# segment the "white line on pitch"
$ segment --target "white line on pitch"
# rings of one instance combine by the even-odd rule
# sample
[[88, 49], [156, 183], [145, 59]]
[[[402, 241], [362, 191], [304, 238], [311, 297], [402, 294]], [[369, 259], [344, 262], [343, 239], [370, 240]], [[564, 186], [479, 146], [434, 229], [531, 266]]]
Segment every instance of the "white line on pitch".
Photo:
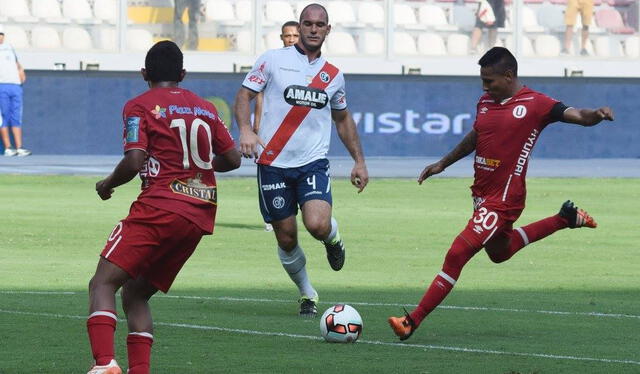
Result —
[[[406, 347], [447, 351], [499, 355], [542, 358], [562, 360], [583, 361], [607, 363], [614, 363], [640, 365], [640, 361], [624, 359], [610, 359], [586, 357], [537, 353], [512, 352], [461, 347], [417, 344], [395, 343], [379, 341], [359, 340], [357, 344], [364, 344], [399, 347]], [[323, 340], [318, 336], [252, 330], [228, 328], [223, 327], [198, 325], [178, 323], [160, 322], [154, 321], [155, 325], [162, 326], [214, 331], [230, 332], [242, 334], [266, 336], [286, 337], [299, 339], [316, 340]], [[0, 313], [46, 317], [74, 319], [86, 319], [88, 316], [68, 315], [49, 313], [42, 313], [8, 310], [0, 309]], [[120, 322], [126, 322], [121, 319]]]
[[[490, 311], [495, 312], [532, 313], [554, 315], [599, 317], [610, 318], [627, 318], [640, 319], [640, 315], [616, 313], [588, 312], [574, 312], [562, 311], [540, 310], [533, 310], [509, 308], [464, 306], [441, 305], [436, 308], [442, 309], [457, 310]], [[218, 297], [180, 295], [167, 295], [161, 294], [156, 296], [157, 298], [180, 299], [210, 300], [217, 301], [254, 302], [291, 303], [292, 300], [257, 298]], [[341, 303], [357, 306], [370, 306], [401, 307], [406, 306], [415, 308], [416, 304], [384, 303], [356, 302], [334, 301], [324, 301], [319, 304], [333, 305]], [[77, 292], [53, 291], [28, 291], [0, 290], [0, 294], [33, 294], [56, 295], [69, 295], [84, 294]]]

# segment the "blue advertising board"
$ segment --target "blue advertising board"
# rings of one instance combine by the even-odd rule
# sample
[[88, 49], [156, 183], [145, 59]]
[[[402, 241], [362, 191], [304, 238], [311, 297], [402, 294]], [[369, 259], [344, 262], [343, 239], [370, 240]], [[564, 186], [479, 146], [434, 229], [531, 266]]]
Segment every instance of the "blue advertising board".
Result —
[[[379, 75], [346, 75], [348, 108], [354, 116], [366, 156], [419, 157], [436, 157], [444, 154], [457, 144], [473, 125], [476, 101], [482, 93], [481, 80], [476, 77], [384, 76]], [[139, 73], [123, 72], [99, 72], [31, 71], [25, 87], [24, 130], [25, 145], [37, 154], [93, 154], [116, 155], [122, 152], [122, 108], [127, 100], [145, 91], [147, 87]], [[559, 123], [550, 125], [543, 133], [534, 153], [535, 157], [554, 158], [640, 158], [640, 110], [636, 102], [640, 94], [640, 79], [582, 78], [522, 78], [523, 83], [561, 101], [570, 106], [591, 108], [606, 105], [612, 106], [616, 114], [616, 121], [591, 128]], [[214, 102], [227, 122], [231, 124], [233, 99], [244, 77], [242, 74], [217, 74], [191, 73], [181, 85]], [[348, 156], [334, 130], [330, 156]], [[236, 125], [231, 125], [233, 135], [237, 135]]]

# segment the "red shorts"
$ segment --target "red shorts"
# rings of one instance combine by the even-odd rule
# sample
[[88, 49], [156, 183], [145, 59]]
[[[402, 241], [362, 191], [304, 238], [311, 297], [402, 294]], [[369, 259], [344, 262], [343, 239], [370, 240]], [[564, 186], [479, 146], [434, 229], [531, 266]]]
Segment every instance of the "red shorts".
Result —
[[162, 210], [136, 201], [132, 205], [128, 216], [117, 224], [111, 233], [103, 250], [101, 256], [124, 270], [134, 279], [141, 276], [162, 292], [166, 293], [184, 264], [194, 251], [204, 233], [197, 225], [177, 214]]
[[466, 227], [460, 234], [467, 242], [475, 248], [480, 249], [491, 239], [503, 235], [509, 235], [513, 229], [514, 220], [508, 218], [514, 215], [512, 211], [508, 216], [503, 212], [484, 207], [478, 207], [474, 212]]

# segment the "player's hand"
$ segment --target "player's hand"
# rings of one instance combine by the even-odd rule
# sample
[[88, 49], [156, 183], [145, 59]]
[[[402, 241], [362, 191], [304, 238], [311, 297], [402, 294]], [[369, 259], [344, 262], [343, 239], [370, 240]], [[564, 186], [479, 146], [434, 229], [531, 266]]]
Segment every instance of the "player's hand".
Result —
[[258, 158], [258, 151], [257, 147], [259, 145], [265, 148], [265, 144], [254, 132], [250, 131], [241, 132], [240, 139], [240, 152], [244, 158]]
[[420, 174], [418, 178], [418, 183], [421, 185], [423, 181], [430, 177], [430, 176], [441, 173], [444, 169], [443, 165], [439, 162], [436, 163], [432, 164], [431, 164], [425, 167], [424, 169]]
[[353, 168], [351, 174], [351, 183], [358, 189], [358, 193], [362, 192], [368, 183], [369, 178], [368, 175], [368, 171], [365, 163], [363, 162], [361, 163], [356, 163]]
[[602, 107], [597, 109], [596, 108], [595, 114], [597, 115], [600, 120], [606, 120], [613, 121], [614, 119], [614, 115], [612, 109], [609, 107]]
[[106, 200], [110, 199], [114, 191], [115, 190], [111, 188], [107, 188], [106, 181], [107, 180], [101, 180], [96, 183], [96, 187], [95, 187], [98, 194], [102, 200]]

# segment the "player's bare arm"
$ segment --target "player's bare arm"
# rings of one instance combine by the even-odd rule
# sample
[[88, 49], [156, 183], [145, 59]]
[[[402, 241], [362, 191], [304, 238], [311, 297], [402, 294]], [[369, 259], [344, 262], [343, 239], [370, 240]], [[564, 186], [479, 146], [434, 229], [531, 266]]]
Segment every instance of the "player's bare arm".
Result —
[[472, 129], [455, 148], [436, 163], [426, 166], [420, 174], [418, 178], [418, 183], [421, 184], [425, 180], [431, 176], [442, 172], [449, 166], [473, 152], [476, 147], [477, 133]]
[[261, 139], [253, 131], [250, 118], [250, 102], [256, 97], [257, 93], [244, 87], [241, 87], [236, 96], [234, 104], [234, 113], [240, 132], [240, 137], [239, 141], [240, 145], [240, 153], [247, 158], [258, 158], [258, 153], [257, 147], [259, 143], [264, 148], [265, 146]]
[[241, 163], [241, 154], [237, 149], [233, 148], [228, 151], [219, 155], [216, 155], [214, 159], [214, 171], [219, 172], [225, 172], [229, 171], [234, 170], [240, 167]]
[[563, 122], [573, 123], [588, 127], [596, 125], [604, 120], [613, 121], [614, 119], [614, 115], [611, 108], [606, 106], [595, 109], [590, 109], [568, 108], [563, 114]]
[[261, 91], [261, 93], [257, 94], [255, 98], [254, 116], [253, 127], [253, 133], [258, 134], [260, 127], [261, 117], [263, 105], [263, 101], [264, 95]]
[[115, 188], [130, 181], [136, 176], [146, 160], [146, 154], [144, 151], [137, 149], [133, 149], [126, 152], [124, 157], [115, 168], [113, 172], [106, 178], [96, 183], [96, 191], [102, 200], [108, 200], [113, 193]]
[[355, 163], [351, 173], [351, 183], [358, 189], [358, 193], [362, 192], [368, 183], [368, 173], [363, 153], [358, 134], [356, 129], [356, 125], [348, 109], [342, 110], [332, 110], [332, 118], [335, 123], [338, 134], [342, 142], [349, 152]]

